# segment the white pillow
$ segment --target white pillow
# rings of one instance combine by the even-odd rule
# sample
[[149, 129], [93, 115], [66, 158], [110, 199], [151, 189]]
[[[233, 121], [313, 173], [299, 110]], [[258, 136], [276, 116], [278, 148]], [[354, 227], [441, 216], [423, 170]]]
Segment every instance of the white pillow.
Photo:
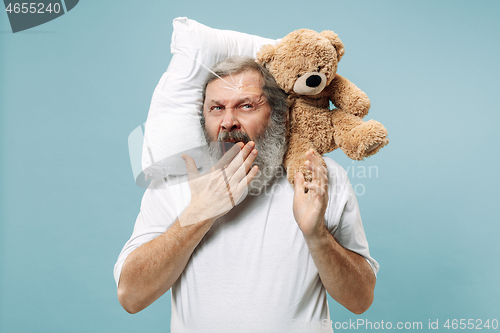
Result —
[[[144, 183], [144, 173], [147, 179], [152, 179], [164, 177], [168, 175], [180, 175], [185, 174], [184, 161], [179, 157], [173, 164], [171, 157], [186, 153], [195, 159], [197, 166], [201, 168], [202, 159], [199, 147], [204, 144], [203, 138], [200, 128], [200, 115], [202, 108], [202, 89], [209, 72], [207, 68], [228, 57], [235, 55], [243, 55], [255, 57], [260, 48], [266, 44], [275, 44], [278, 40], [264, 38], [234, 31], [214, 29], [184, 17], [173, 19], [173, 31], [171, 45], [172, 58], [167, 70], [163, 75], [153, 94], [145, 129], [142, 151], [142, 169], [140, 173], [137, 162], [132, 161], [136, 183]], [[135, 146], [133, 142], [141, 137], [141, 131], [136, 129], [129, 137], [129, 147]], [[169, 163], [161, 163], [168, 158]], [[134, 154], [131, 150], [131, 161]], [[135, 156], [139, 155], [136, 148]]]

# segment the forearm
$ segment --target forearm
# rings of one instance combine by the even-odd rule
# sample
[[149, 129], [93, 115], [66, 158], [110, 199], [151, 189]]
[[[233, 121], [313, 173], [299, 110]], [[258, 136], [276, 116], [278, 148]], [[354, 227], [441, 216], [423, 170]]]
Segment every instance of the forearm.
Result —
[[[125, 310], [131, 313], [135, 313], [144, 309], [169, 290], [182, 273], [192, 253], [213, 223], [214, 219], [210, 219], [202, 222], [181, 226], [178, 220], [163, 234], [134, 250], [127, 258], [124, 263], [120, 277], [118, 288], [118, 299]], [[195, 217], [190, 212], [189, 206], [182, 215], [182, 219], [188, 220]]]
[[374, 289], [376, 280], [375, 276], [368, 262], [360, 255], [344, 248], [336, 242], [332, 235], [325, 229], [321, 235], [314, 238], [306, 238], [306, 242], [310, 250], [312, 257], [317, 268], [322, 282], [325, 288], [332, 298], [352, 312], [358, 314], [365, 312], [373, 302]]

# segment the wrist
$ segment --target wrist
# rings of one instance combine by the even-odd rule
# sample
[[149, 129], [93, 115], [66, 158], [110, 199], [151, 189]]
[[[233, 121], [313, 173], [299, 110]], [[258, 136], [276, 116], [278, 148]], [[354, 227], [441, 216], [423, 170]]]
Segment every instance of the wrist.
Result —
[[196, 225], [201, 227], [206, 225], [209, 229], [217, 217], [209, 217], [207, 218], [206, 214], [202, 213], [201, 210], [194, 207], [190, 204], [182, 213], [179, 217], [179, 222], [182, 227], [192, 225]]
[[307, 234], [303, 232], [303, 235], [307, 245], [310, 247], [308, 248], [321, 246], [328, 243], [332, 237], [328, 230], [324, 224], [323, 224], [316, 230], [312, 231], [308, 233]]

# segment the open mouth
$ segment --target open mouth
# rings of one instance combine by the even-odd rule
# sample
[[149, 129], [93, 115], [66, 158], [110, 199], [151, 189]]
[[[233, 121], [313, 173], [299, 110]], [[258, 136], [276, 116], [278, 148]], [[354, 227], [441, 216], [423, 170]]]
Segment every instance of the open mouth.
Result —
[[233, 147], [235, 143], [234, 142], [230, 142], [224, 141], [226, 142], [221, 142], [222, 148], [223, 155], [224, 154], [228, 151]]
[[250, 141], [250, 137], [244, 132], [221, 132], [218, 137], [218, 141], [222, 143], [222, 149], [223, 153], [226, 153], [230, 148], [236, 144], [236, 143], [241, 142], [245, 145]]
[[221, 142], [228, 143], [235, 143], [233, 144], [240, 142], [241, 142], [246, 145], [249, 141], [250, 140], [243, 139], [237, 140], [239, 139], [232, 139], [228, 140], [224, 140]]

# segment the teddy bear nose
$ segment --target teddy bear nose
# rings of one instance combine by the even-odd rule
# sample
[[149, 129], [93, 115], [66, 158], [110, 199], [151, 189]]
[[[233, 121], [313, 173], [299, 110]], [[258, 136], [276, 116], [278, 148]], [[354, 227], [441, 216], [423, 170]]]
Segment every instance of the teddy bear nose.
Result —
[[306, 81], [306, 85], [313, 88], [318, 86], [320, 85], [322, 80], [320, 76], [318, 75], [312, 75], [308, 77]]

